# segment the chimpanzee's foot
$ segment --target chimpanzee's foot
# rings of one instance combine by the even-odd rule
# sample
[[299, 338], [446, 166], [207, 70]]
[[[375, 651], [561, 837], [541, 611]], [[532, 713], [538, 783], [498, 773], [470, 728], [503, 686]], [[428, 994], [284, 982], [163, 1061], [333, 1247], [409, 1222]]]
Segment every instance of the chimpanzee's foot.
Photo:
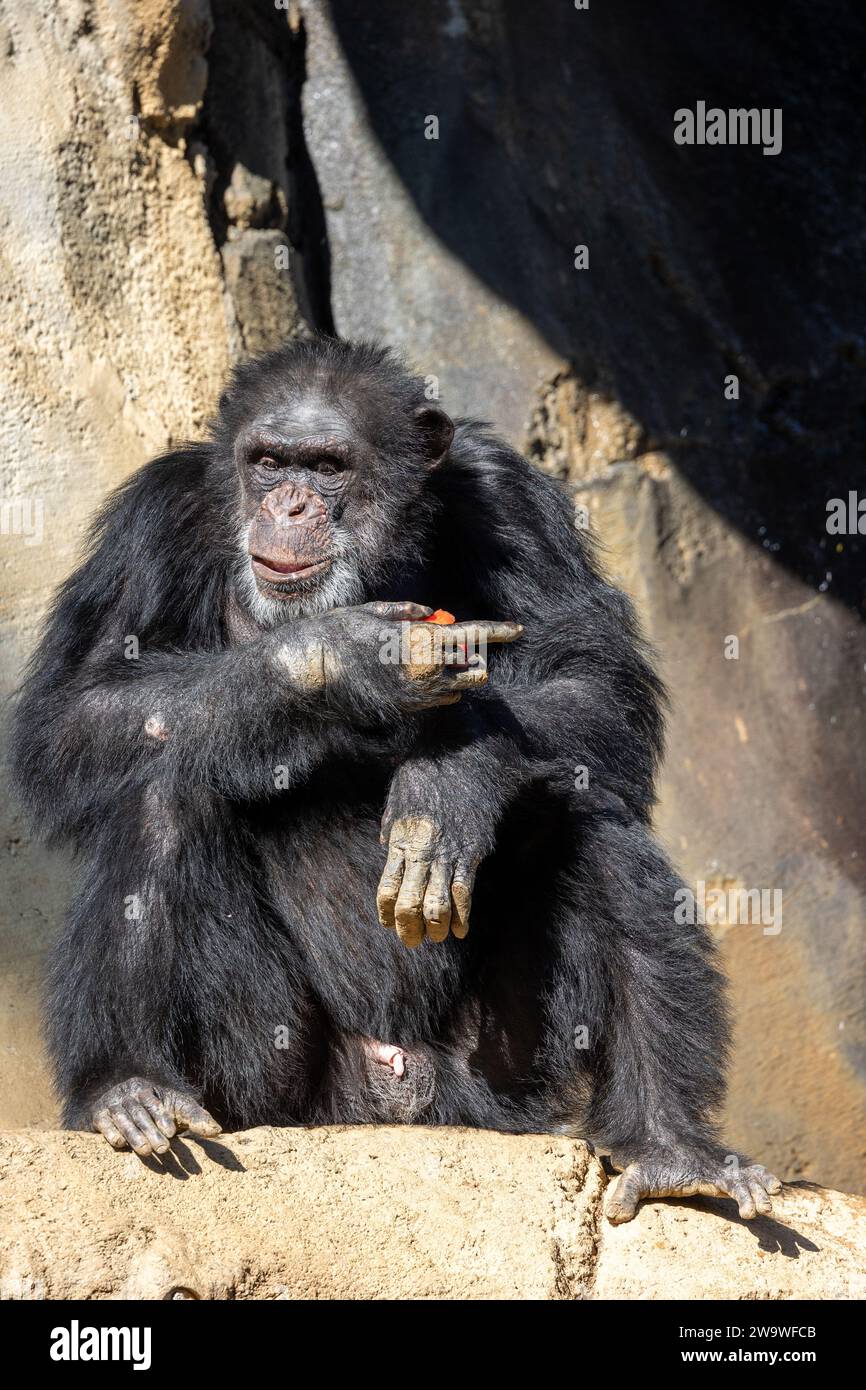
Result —
[[724, 1155], [710, 1157], [672, 1149], [668, 1155], [630, 1163], [609, 1189], [605, 1206], [606, 1216], [615, 1225], [633, 1219], [641, 1200], [650, 1198], [707, 1196], [732, 1198], [737, 1202], [740, 1217], [747, 1220], [772, 1213], [771, 1194], [779, 1194], [782, 1183], [762, 1165], [747, 1165], [725, 1159]]
[[92, 1106], [91, 1119], [93, 1128], [104, 1136], [113, 1147], [119, 1149], [130, 1147], [141, 1157], [165, 1153], [170, 1147], [170, 1140], [181, 1129], [205, 1137], [213, 1137], [221, 1132], [219, 1124], [192, 1096], [181, 1090], [160, 1085], [142, 1077], [133, 1077], [110, 1088], [99, 1097]]
[[406, 1068], [406, 1053], [400, 1048], [369, 1037], [362, 1037], [361, 1042], [365, 1052], [370, 1059], [383, 1066], [391, 1069], [397, 1078], [402, 1078]]

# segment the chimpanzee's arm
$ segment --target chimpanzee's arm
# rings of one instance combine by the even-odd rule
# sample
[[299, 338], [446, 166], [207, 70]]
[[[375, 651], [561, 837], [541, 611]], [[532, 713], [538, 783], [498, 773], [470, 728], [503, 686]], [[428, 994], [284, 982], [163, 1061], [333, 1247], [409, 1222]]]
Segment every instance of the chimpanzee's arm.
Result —
[[[588, 811], [612, 808], [627, 819], [647, 819], [654, 800], [654, 780], [662, 748], [664, 692], [639, 635], [629, 599], [603, 581], [574, 532], [567, 500], [503, 446], [485, 447], [485, 473], [467, 472], [464, 482], [479, 514], [489, 486], [493, 507], [511, 506], [520, 522], [509, 532], [509, 566], [490, 564], [487, 573], [497, 574], [496, 589], [481, 598], [489, 611], [506, 613], [525, 626], [521, 642], [494, 655], [489, 686], [467, 695], [459, 707], [432, 715], [428, 742], [410, 753], [393, 778], [382, 832], [390, 848], [377, 899], [381, 921], [396, 928], [407, 945], [465, 933], [476, 866], [491, 852], [504, 807], [528, 783], [541, 783]], [[505, 535], [508, 521], [500, 517], [476, 528], [475, 535]]]
[[[62, 829], [67, 813], [71, 822], [140, 781], [159, 775], [188, 784], [206, 784], [229, 796], [272, 795], [277, 764], [289, 766], [293, 779], [322, 754], [311, 724], [311, 693], [281, 673], [275, 643], [263, 640], [238, 649], [206, 653], [149, 653], [129, 664], [129, 672], [121, 671], [121, 660], [91, 661], [56, 685], [38, 671], [22, 701], [17, 724], [16, 757], [19, 782], [39, 810], [43, 786], [49, 798], [45, 807], [50, 826]], [[297, 739], [298, 722], [304, 719], [306, 739]]]
[[[476, 680], [478, 672], [456, 670], [446, 664], [422, 667], [380, 659], [383, 635], [429, 630], [405, 621], [428, 611], [413, 604], [377, 603], [297, 620], [242, 646], [210, 652], [150, 652], [131, 662], [105, 652], [106, 646], [119, 650], [122, 637], [106, 638], [77, 665], [70, 660], [65, 671], [55, 666], [63, 635], [57, 624], [49, 629], [18, 713], [14, 759], [23, 793], [55, 832], [83, 830], [120, 794], [157, 777], [168, 786], [205, 787], [231, 798], [259, 799], [302, 780], [329, 754], [357, 755], [360, 749], [390, 751], [410, 739], [408, 724], [419, 710], [456, 700], [458, 691]], [[486, 625], [493, 640], [511, 640], [520, 630], [512, 625]]]
[[529, 685], [524, 681], [467, 695], [460, 706], [431, 716], [430, 736], [411, 752], [393, 778], [382, 830], [390, 848], [377, 899], [383, 925], [396, 927], [405, 945], [418, 945], [426, 933], [433, 941], [466, 934], [475, 869], [493, 849], [500, 819], [509, 802], [531, 781], [569, 795], [587, 811], [614, 807], [628, 819], [646, 817], [652, 802], [652, 787], [661, 731], [657, 705], [648, 686], [645, 706], [629, 707], [616, 698], [611, 681], [598, 674], [571, 675], [566, 672]]

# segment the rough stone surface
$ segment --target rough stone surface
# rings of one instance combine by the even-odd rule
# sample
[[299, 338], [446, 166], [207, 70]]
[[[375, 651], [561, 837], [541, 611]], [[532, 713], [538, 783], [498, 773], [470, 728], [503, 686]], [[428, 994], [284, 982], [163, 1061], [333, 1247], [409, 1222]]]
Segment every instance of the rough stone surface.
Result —
[[0, 1135], [0, 1296], [8, 1298], [394, 1299], [781, 1298], [856, 1298], [866, 1296], [866, 1200], [824, 1190], [786, 1189], [773, 1219], [741, 1223], [731, 1202], [645, 1205], [632, 1223], [614, 1229], [601, 1217], [605, 1175], [584, 1144], [564, 1138], [502, 1136], [481, 1131], [405, 1128], [291, 1130], [257, 1129], [204, 1142], [176, 1142], [169, 1168], [112, 1151], [95, 1135], [30, 1132]]
[[[460, 117], [464, 45], [442, 31], [448, 8], [440, 4], [399, 21], [394, 6], [375, 15], [364, 7], [306, 3], [301, 7], [309, 35], [304, 103], [305, 130], [324, 205], [332, 268], [332, 308], [337, 331], [347, 337], [374, 337], [403, 349], [420, 371], [437, 378], [453, 412], [481, 416], [515, 439], [525, 423], [534, 390], [562, 367], [562, 357], [495, 287], [486, 284], [453, 241], [431, 233], [430, 209], [435, 205], [438, 219], [453, 218], [466, 228], [474, 224], [466, 199], [477, 212], [481, 190], [466, 187], [467, 141], [474, 131]], [[492, 239], [487, 250], [493, 261], [501, 254], [503, 238], [515, 231], [511, 252], [516, 261], [530, 250], [523, 227], [492, 224], [489, 205], [477, 225], [478, 234]], [[397, 90], [401, 109], [384, 132], [376, 122]], [[346, 59], [340, 43], [354, 34], [357, 74]], [[424, 132], [430, 114], [440, 120], [439, 139], [428, 139]], [[386, 65], [389, 73], [370, 106], [371, 91]], [[456, 64], [451, 77], [442, 81], [443, 67], [450, 54]], [[495, 60], [496, 43], [487, 55], [474, 49], [483, 66]], [[483, 92], [493, 98], [497, 87], [487, 72]], [[427, 62], [439, 80], [429, 83]], [[383, 157], [381, 134], [386, 134], [387, 154]], [[549, 272], [558, 280], [561, 272], [552, 264]]]
[[[108, 491], [156, 451], [202, 430], [229, 362], [220, 261], [205, 214], [203, 184], [186, 156], [183, 135], [204, 94], [203, 50], [210, 30], [208, 6], [203, 3], [72, 3], [5, 4], [0, 21], [0, 341], [2, 345], [2, 409], [0, 413], [0, 492], [5, 523], [0, 537], [2, 694], [14, 688], [52, 591], [74, 562], [86, 524]], [[0, 1051], [4, 1122], [52, 1122], [56, 1112], [42, 1066], [37, 1017], [37, 987], [42, 949], [58, 922], [68, 885], [68, 869], [31, 845], [6, 795], [0, 837], [5, 918], [0, 956]], [[5, 507], [16, 501], [34, 510], [7, 526]]]
[[[485, 416], [571, 487], [660, 648], [675, 701], [658, 824], [690, 883], [783, 890], [782, 932], [741, 925], [718, 931], [732, 986], [736, 1031], [726, 1138], [782, 1173], [866, 1191], [866, 1065], [863, 806], [866, 802], [863, 537], [826, 535], [826, 500], [859, 486], [866, 354], [858, 260], [864, 213], [856, 169], [864, 18], [851, 6], [830, 25], [808, 0], [792, 0], [788, 22], [718, 6], [695, 27], [691, 5], [613, 7], [442, 0], [419, 6], [316, 0], [286, 10], [225, 0], [7, 0], [0, 8], [0, 330], [3, 388], [0, 434], [2, 692], [14, 686], [53, 587], [72, 566], [87, 519], [106, 492], [155, 451], [201, 430], [229, 361], [307, 324], [391, 339], [440, 384], [447, 407]], [[5, 798], [0, 838], [4, 922], [0, 946], [0, 1123], [50, 1125], [56, 1118], [39, 1046], [35, 981], [69, 887], [67, 865], [32, 846]], [[674, 145], [672, 111], [710, 93], [724, 105], [782, 107], [784, 151]], [[42, 544], [32, 544], [36, 513], [13, 515], [18, 504], [41, 507]], [[574, 270], [574, 246], [587, 245], [589, 270]], [[274, 255], [289, 248], [294, 289]], [[727, 636], [740, 638], [739, 659], [723, 659]], [[739, 376], [739, 399], [723, 396], [727, 374]], [[429, 116], [439, 119], [438, 140], [425, 139]]]
[[221, 250], [231, 321], [237, 337], [233, 342], [234, 355], [239, 358], [255, 355], [276, 345], [290, 335], [289, 327], [296, 335], [303, 327], [291, 285], [283, 267], [288, 264], [290, 246], [283, 232], [276, 229], [255, 229], [249, 228], [224, 244]]
[[523, 1138], [461, 1131], [375, 1128], [281, 1131], [262, 1128], [204, 1143], [176, 1142], [171, 1174], [130, 1154], [112, 1154], [96, 1136], [52, 1133], [0, 1136], [0, 1198], [5, 1213], [0, 1241], [0, 1294], [54, 1298], [166, 1298], [179, 1288], [198, 1298], [460, 1298], [549, 1299], [587, 1296], [593, 1277], [597, 1204], [604, 1177], [584, 1146], [564, 1138]]
[[[825, 593], [810, 592], [765, 552], [720, 523], [712, 507], [673, 469], [647, 454], [616, 467], [602, 484], [581, 486], [576, 493], [606, 543], [608, 568], [638, 601], [675, 700], [657, 820], [660, 833], [690, 886], [702, 880], [707, 889], [781, 889], [781, 930], [770, 922], [712, 926], [729, 980], [735, 1027], [726, 1126], [729, 1141], [758, 1156], [784, 1178], [821, 1178], [856, 1192], [866, 1186], [866, 1100], [861, 1050], [863, 1027], [863, 850], [858, 805], [862, 760], [851, 752], [866, 745], [855, 670], [864, 646], [862, 625], [850, 610]], [[723, 641], [730, 633], [739, 636], [739, 659], [726, 660]]]
[[593, 1293], [599, 1299], [814, 1299], [842, 1300], [866, 1298], [866, 1199], [805, 1184], [787, 1187], [780, 1198], [774, 1198], [774, 1217], [742, 1223], [730, 1203], [711, 1200], [679, 1204], [668, 1202], [644, 1204], [633, 1222], [617, 1227], [604, 1225]]

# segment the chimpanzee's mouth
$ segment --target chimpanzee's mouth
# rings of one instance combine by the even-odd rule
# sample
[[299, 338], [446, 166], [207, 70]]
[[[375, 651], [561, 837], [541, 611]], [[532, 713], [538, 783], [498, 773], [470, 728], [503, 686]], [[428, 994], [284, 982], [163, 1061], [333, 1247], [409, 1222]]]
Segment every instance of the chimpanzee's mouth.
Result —
[[316, 562], [281, 562], [274, 560], [266, 560], [254, 554], [251, 558], [251, 566], [256, 579], [271, 589], [290, 590], [300, 583], [316, 576], [329, 568], [332, 562], [331, 557]]

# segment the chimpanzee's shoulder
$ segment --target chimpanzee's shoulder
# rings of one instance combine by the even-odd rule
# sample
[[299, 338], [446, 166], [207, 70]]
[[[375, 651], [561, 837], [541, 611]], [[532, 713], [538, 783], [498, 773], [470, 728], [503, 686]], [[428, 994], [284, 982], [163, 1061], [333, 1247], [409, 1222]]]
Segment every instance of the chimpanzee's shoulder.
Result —
[[537, 476], [537, 472], [519, 452], [494, 432], [493, 427], [486, 421], [474, 419], [460, 419], [455, 422], [455, 434], [448, 458], [450, 467], [477, 473], [509, 474], [515, 477], [528, 479]]
[[563, 485], [533, 465], [513, 447], [494, 433], [484, 421], [460, 420], [456, 426], [454, 443], [435, 483], [446, 506], [462, 506], [491, 517], [498, 516], [514, 525], [537, 530], [574, 534], [574, 504]]
[[111, 493], [96, 517], [91, 530], [91, 545], [96, 544], [121, 530], [128, 535], [141, 534], [164, 536], [184, 531], [192, 522], [201, 520], [212, 503], [216, 470], [212, 447], [205, 444], [188, 444], [161, 454], [139, 468]]
[[202, 616], [221, 603], [238, 519], [229, 490], [216, 484], [213, 446], [192, 444], [167, 452], [138, 469], [108, 497], [93, 522], [84, 545], [82, 562], [59, 590], [52, 611], [58, 621], [97, 633], [108, 620], [125, 631], [150, 637], [155, 642], [208, 646], [211, 624], [202, 624]]

